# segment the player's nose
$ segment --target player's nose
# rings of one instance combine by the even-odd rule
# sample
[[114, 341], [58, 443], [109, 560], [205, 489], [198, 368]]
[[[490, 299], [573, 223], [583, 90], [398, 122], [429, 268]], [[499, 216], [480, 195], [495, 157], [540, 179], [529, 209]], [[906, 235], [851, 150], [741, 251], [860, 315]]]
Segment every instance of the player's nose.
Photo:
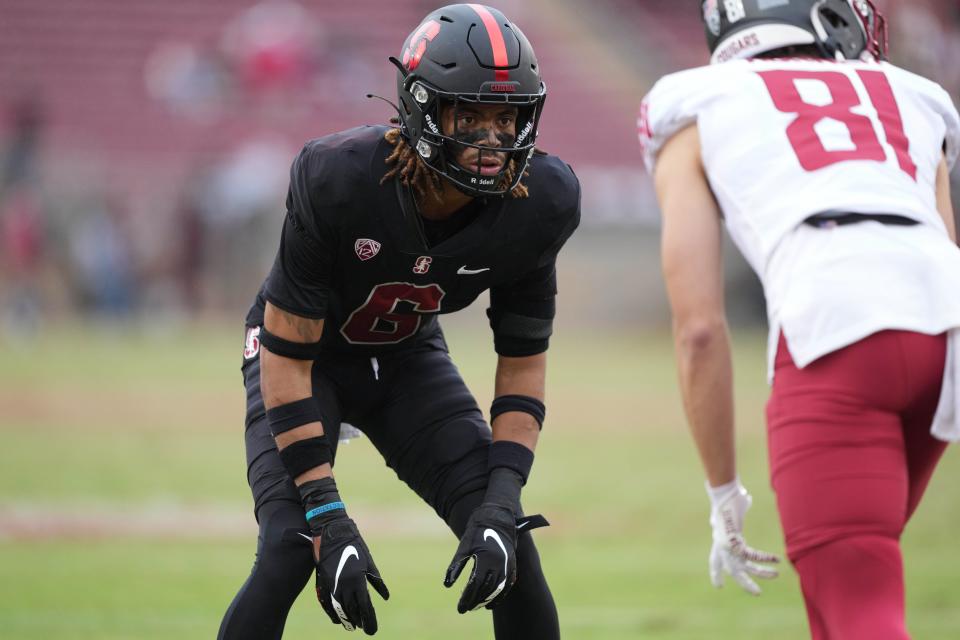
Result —
[[501, 146], [499, 138], [497, 136], [497, 128], [495, 122], [485, 123], [484, 130], [486, 135], [482, 143], [486, 146], [496, 147]]

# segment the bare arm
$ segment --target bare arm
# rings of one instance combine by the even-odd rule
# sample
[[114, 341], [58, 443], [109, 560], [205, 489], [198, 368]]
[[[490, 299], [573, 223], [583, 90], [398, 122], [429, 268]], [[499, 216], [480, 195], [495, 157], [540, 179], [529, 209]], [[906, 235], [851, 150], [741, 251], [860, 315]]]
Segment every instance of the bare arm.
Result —
[[701, 165], [699, 136], [696, 126], [692, 126], [670, 139], [660, 153], [655, 174], [655, 184], [663, 215], [662, 248], [662, 268], [672, 311], [675, 348], [685, 412], [710, 485], [721, 486], [736, 478], [731, 353], [724, 303], [721, 215]]
[[[274, 354], [263, 346], [260, 353], [261, 367], [261, 388], [266, 410], [312, 396], [311, 371], [313, 362], [288, 358]], [[267, 302], [265, 310], [264, 324], [268, 332], [291, 342], [314, 343], [319, 341], [323, 331], [324, 321], [305, 318], [288, 313]], [[323, 435], [323, 425], [319, 422], [313, 422], [279, 434], [276, 438], [277, 448], [281, 450], [294, 442]], [[298, 486], [308, 481], [333, 476], [330, 464], [322, 464], [293, 479]]]
[[[513, 357], [499, 356], [495, 384], [495, 396], [512, 395], [525, 395], [543, 401], [545, 394], [546, 352], [537, 355], [522, 357]], [[494, 441], [507, 440], [518, 442], [534, 452], [541, 428], [533, 416], [522, 412], [506, 412], [497, 417], [492, 426]]]
[[945, 158], [942, 159], [938, 168], [936, 187], [937, 208], [944, 221], [950, 238], [956, 243], [957, 241], [956, 222], [952, 205], [951, 194], [949, 170]]

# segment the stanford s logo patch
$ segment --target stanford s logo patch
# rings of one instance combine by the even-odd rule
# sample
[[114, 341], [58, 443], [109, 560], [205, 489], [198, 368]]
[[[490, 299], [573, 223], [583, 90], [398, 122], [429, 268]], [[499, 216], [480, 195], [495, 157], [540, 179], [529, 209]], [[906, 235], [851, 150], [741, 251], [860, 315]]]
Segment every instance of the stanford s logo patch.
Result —
[[430, 266], [432, 262], [432, 258], [428, 256], [422, 256], [417, 258], [416, 262], [413, 268], [413, 272], [416, 274], [426, 274], [429, 270]]
[[244, 359], [249, 360], [257, 356], [260, 348], [260, 342], [259, 337], [261, 330], [260, 326], [247, 328], [244, 352]]
[[402, 62], [409, 72], [416, 69], [426, 51], [428, 44], [434, 39], [441, 29], [441, 24], [433, 19], [421, 25], [409, 38], [409, 43], [404, 49], [402, 57]]
[[366, 261], [376, 256], [379, 252], [381, 248], [381, 243], [371, 239], [362, 238], [355, 241], [355, 252], [358, 258], [362, 261]]

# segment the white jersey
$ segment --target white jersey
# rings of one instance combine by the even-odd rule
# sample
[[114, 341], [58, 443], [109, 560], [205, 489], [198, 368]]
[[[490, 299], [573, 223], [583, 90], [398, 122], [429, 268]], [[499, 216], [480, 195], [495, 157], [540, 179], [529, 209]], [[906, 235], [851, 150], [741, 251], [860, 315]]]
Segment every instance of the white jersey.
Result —
[[[781, 330], [798, 367], [886, 328], [936, 334], [960, 328], [960, 249], [950, 241], [936, 206], [936, 174], [943, 155], [952, 169], [960, 153], [960, 118], [948, 94], [934, 83], [887, 63], [791, 59], [736, 61], [672, 74], [660, 80], [641, 104], [640, 139], [648, 169], [653, 170], [659, 150], [675, 134], [694, 123], [698, 126], [703, 166], [730, 235], [763, 283], [770, 325], [769, 374]], [[951, 331], [949, 364], [934, 434], [946, 439], [960, 439], [960, 332]], [[897, 214], [921, 223], [907, 227], [868, 222], [825, 229], [802, 224], [811, 215], [835, 213]]]

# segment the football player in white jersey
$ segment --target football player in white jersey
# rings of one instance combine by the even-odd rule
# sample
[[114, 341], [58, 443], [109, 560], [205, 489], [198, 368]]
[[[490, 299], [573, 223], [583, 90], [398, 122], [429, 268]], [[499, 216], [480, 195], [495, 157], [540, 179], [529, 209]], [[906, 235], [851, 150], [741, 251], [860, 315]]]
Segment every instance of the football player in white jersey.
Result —
[[721, 261], [721, 226], [725, 226], [764, 284], [770, 328], [769, 359], [772, 394], [767, 407], [769, 463], [789, 558], [799, 574], [813, 639], [905, 639], [903, 577], [899, 537], [921, 498], [947, 442], [960, 439], [960, 261], [947, 176], [960, 151], [960, 118], [949, 96], [938, 85], [885, 62], [886, 22], [866, 0], [707, 0], [701, 3], [713, 65], [667, 76], [657, 83], [641, 106], [640, 137], [663, 212], [662, 261], [672, 312], [681, 388], [687, 417], [706, 472], [714, 540], [708, 565], [714, 585], [721, 586], [725, 572], [750, 593], [760, 593], [752, 577], [774, 577], [775, 556], [748, 548], [743, 537], [744, 515], [752, 502], [736, 473], [730, 349], [725, 315]]

